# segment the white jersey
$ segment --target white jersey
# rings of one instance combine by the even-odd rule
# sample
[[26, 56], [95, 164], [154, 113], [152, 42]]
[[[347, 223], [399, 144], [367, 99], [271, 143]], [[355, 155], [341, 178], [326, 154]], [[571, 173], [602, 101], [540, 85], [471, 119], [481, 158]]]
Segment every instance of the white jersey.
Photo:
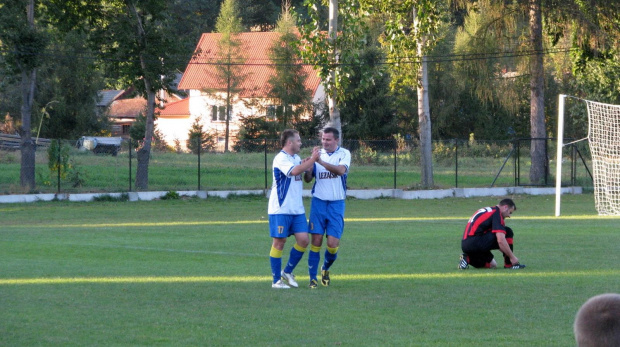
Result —
[[323, 166], [317, 163], [315, 163], [313, 170], [315, 178], [315, 182], [312, 189], [313, 196], [322, 200], [329, 201], [344, 200], [346, 197], [346, 182], [349, 170], [351, 159], [351, 155], [349, 151], [339, 146], [333, 153], [328, 153], [323, 149], [320, 150], [320, 156], [322, 161], [337, 166], [343, 165], [347, 168], [343, 176], [339, 176], [330, 172]]
[[269, 201], [268, 210], [268, 214], [290, 214], [292, 215], [305, 214], [305, 211], [302, 198], [303, 186], [302, 175], [291, 176], [291, 172], [294, 167], [301, 164], [301, 158], [296, 154], [291, 156], [283, 150], [275, 156], [273, 161], [272, 176], [273, 181]]

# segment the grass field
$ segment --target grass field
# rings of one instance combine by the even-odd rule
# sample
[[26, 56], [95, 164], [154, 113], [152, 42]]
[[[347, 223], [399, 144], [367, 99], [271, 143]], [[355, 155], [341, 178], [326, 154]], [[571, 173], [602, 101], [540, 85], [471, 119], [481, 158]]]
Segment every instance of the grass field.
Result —
[[[304, 345], [505, 346], [573, 346], [572, 322], [577, 309], [588, 298], [599, 293], [620, 291], [620, 234], [617, 229], [620, 218], [597, 217], [592, 195], [564, 195], [561, 218], [553, 217], [553, 196], [514, 196], [518, 209], [507, 224], [515, 229], [515, 252], [527, 268], [519, 271], [503, 270], [455, 270], [460, 252], [459, 240], [467, 219], [477, 208], [496, 204], [497, 198], [422, 200], [348, 200], [347, 221], [338, 259], [332, 270], [332, 286], [307, 289], [307, 254], [296, 270], [300, 289], [271, 290], [268, 255], [270, 246], [266, 220], [266, 199], [261, 197], [238, 197], [226, 200], [216, 198], [143, 202], [98, 202], [86, 203], [54, 202], [0, 205], [0, 346], [172, 345], [215, 346], [259, 345], [284, 346]], [[287, 259], [292, 240], [288, 240], [284, 258]]]

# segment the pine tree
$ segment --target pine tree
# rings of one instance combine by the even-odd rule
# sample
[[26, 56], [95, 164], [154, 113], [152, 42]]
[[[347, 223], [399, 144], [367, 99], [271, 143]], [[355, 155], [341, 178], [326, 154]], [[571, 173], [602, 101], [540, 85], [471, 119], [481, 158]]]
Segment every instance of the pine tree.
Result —
[[232, 102], [233, 94], [239, 93], [239, 86], [245, 77], [241, 70], [244, 60], [241, 50], [241, 42], [237, 36], [243, 29], [240, 19], [237, 14], [239, 13], [237, 0], [225, 0], [222, 4], [216, 24], [216, 31], [221, 34], [218, 46], [217, 76], [222, 83], [226, 85], [226, 112], [225, 135], [225, 152], [229, 151], [230, 124], [230, 119], [232, 112]]
[[197, 117], [191, 127], [188, 134], [188, 138], [186, 141], [186, 145], [190, 152], [194, 154], [204, 153], [205, 152], [211, 150], [215, 147], [215, 140], [213, 135], [205, 131], [201, 122], [201, 117]]
[[296, 19], [286, 7], [277, 23], [276, 31], [280, 34], [279, 38], [270, 49], [269, 54], [270, 59], [274, 67], [274, 73], [269, 80], [269, 89], [268, 96], [274, 100], [278, 105], [277, 120], [281, 129], [288, 127], [292, 127], [299, 121], [301, 116], [311, 111], [311, 92], [306, 88], [305, 83], [307, 76], [303, 70], [303, 66], [300, 64], [299, 39], [296, 33]]

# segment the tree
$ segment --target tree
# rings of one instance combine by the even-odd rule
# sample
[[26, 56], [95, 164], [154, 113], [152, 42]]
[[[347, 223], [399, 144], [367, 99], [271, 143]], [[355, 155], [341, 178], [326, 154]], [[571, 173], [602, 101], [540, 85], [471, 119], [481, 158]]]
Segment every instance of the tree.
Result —
[[423, 187], [429, 188], [434, 187], [432, 161], [432, 148], [430, 106], [428, 94], [428, 81], [427, 52], [436, 44], [441, 23], [442, 2], [430, 0], [414, 0], [400, 1], [384, 0], [382, 1], [369, 1], [379, 13], [383, 13], [386, 18], [385, 35], [382, 43], [388, 50], [388, 59], [394, 64], [392, 68], [392, 85], [394, 90], [413, 88], [417, 88], [418, 106], [418, 130], [420, 142], [421, 160], [421, 183]]
[[[368, 46], [360, 55], [362, 64], [354, 66], [349, 89], [358, 91], [349, 93], [353, 96], [346, 99], [341, 109], [342, 113], [342, 126], [343, 132], [347, 133], [349, 139], [371, 140], [369, 139], [383, 140], [388, 139], [398, 132], [396, 121], [395, 99], [390, 90], [390, 78], [383, 63], [385, 56], [380, 47]], [[372, 69], [383, 73], [375, 79], [375, 83], [365, 86], [360, 85], [362, 65]]]
[[19, 130], [20, 136], [21, 160], [20, 181], [22, 188], [29, 192], [35, 188], [35, 153], [36, 145], [32, 140], [31, 128], [32, 112], [36, 88], [37, 68], [42, 64], [42, 58], [47, 41], [46, 34], [35, 26], [35, 7], [34, 0], [7, 0], [0, 8], [0, 42], [6, 47], [4, 59], [14, 73], [21, 75], [21, 126]]
[[[532, 164], [530, 170], [530, 182], [537, 184], [543, 179], [547, 165], [547, 158], [544, 151], [544, 141], [535, 140], [546, 137], [545, 100], [544, 36], [543, 29], [546, 34], [548, 44], [553, 47], [566, 35], [574, 36], [573, 44], [582, 48], [606, 46], [617, 44], [620, 31], [617, 22], [617, 15], [620, 5], [614, 1], [595, 0], [586, 2], [574, 0], [560, 2], [553, 0], [532, 0], [512, 2], [496, 2], [465, 0], [454, 1], [454, 3], [465, 8], [465, 4], [471, 4], [469, 10], [480, 11], [486, 8], [499, 8], [500, 16], [490, 16], [486, 17], [488, 25], [482, 27], [479, 32], [470, 34], [481, 37], [498, 33], [492, 37], [502, 43], [506, 44], [506, 38], [512, 40], [516, 37], [526, 37], [521, 48], [528, 53], [521, 53], [528, 61], [521, 66], [526, 67], [530, 77], [530, 136], [533, 140], [530, 149]], [[504, 35], [511, 30], [514, 35]]]
[[175, 53], [179, 51], [177, 38], [173, 36], [171, 28], [174, 24], [171, 20], [168, 9], [170, 4], [167, 0], [115, 0], [101, 2], [101, 9], [102, 19], [97, 22], [97, 28], [92, 41], [99, 49], [103, 63], [107, 65], [108, 72], [120, 80], [122, 84], [135, 86], [140, 93], [145, 96], [147, 102], [145, 116], [145, 126], [144, 141], [137, 154], [138, 163], [135, 182], [135, 187], [140, 190], [148, 189], [148, 172], [151, 148], [154, 131], [156, 92], [162, 89], [169, 89], [174, 78], [175, 66], [166, 62], [174, 60]]
[[[321, 1], [306, 1], [309, 18], [309, 22], [301, 28], [305, 49], [301, 51], [305, 60], [314, 66], [322, 80], [328, 99], [329, 117], [330, 115], [329, 125], [341, 130], [341, 123], [339, 105], [346, 98], [345, 93], [351, 91], [348, 87], [350, 83], [350, 76], [355, 65], [364, 66], [360, 64], [359, 54], [365, 48], [368, 31], [365, 21], [370, 14], [371, 6], [362, 1], [354, 0], [328, 0]], [[364, 69], [361, 74], [360, 85], [365, 86], [373, 83], [376, 76], [373, 71]], [[325, 34], [323, 21], [325, 6], [328, 6], [329, 14], [328, 32]], [[340, 140], [344, 139], [344, 134], [340, 136]]]
[[89, 58], [95, 54], [87, 47], [88, 37], [84, 32], [72, 31], [66, 34], [55, 30], [51, 30], [49, 52], [55, 58], [47, 60], [39, 67], [36, 103], [40, 105], [50, 105], [45, 108], [45, 112], [37, 112], [35, 119], [38, 133], [43, 137], [52, 138], [75, 139], [81, 136], [100, 134], [109, 128], [109, 122], [107, 117], [96, 114], [96, 103], [99, 91], [104, 88], [104, 82], [102, 74], [95, 65], [94, 60]]
[[220, 10], [216, 25], [217, 32], [222, 34], [218, 44], [218, 59], [216, 67], [218, 78], [226, 87], [225, 147], [224, 148], [227, 153], [229, 151], [230, 119], [232, 111], [231, 106], [233, 94], [237, 94], [240, 86], [245, 77], [241, 70], [244, 60], [241, 50], [241, 41], [235, 36], [243, 30], [240, 18], [237, 15], [239, 12], [236, 0], [225, 0]]
[[277, 122], [280, 124], [280, 129], [293, 126], [299, 121], [302, 115], [312, 112], [310, 95], [312, 93], [306, 88], [305, 83], [307, 77], [300, 62], [299, 38], [296, 33], [296, 22], [294, 16], [286, 7], [277, 23], [276, 30], [280, 35], [278, 40], [274, 42], [269, 51], [269, 57], [273, 65], [274, 73], [269, 79], [269, 87], [268, 96], [278, 104], [281, 110], [278, 114]]
[[191, 127], [188, 133], [188, 138], [186, 141], [186, 145], [190, 152], [194, 154], [204, 153], [205, 152], [213, 149], [216, 145], [214, 136], [209, 133], [204, 131], [203, 126], [201, 122], [201, 117], [197, 117]]
[[269, 31], [273, 29], [278, 19], [279, 7], [274, 0], [244, 0], [244, 6], [240, 9], [241, 11], [240, 17], [243, 18], [243, 23], [253, 31], [259, 30], [260, 31]]

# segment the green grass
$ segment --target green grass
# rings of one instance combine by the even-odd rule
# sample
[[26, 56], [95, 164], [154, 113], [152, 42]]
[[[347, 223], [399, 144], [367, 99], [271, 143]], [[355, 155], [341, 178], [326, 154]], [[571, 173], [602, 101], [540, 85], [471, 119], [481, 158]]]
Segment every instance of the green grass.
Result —
[[[562, 217], [554, 218], [553, 196], [514, 196], [518, 209], [507, 223], [516, 230], [515, 251], [527, 268], [517, 272], [506, 270], [455, 270], [460, 250], [459, 240], [467, 219], [479, 207], [496, 204], [497, 198], [422, 200], [348, 200], [346, 225], [337, 262], [332, 269], [332, 286], [307, 289], [307, 254], [296, 270], [301, 289], [271, 290], [268, 254], [271, 242], [267, 230], [265, 197], [216, 198], [143, 202], [98, 202], [86, 203], [54, 202], [0, 205], [3, 226], [0, 230], [0, 345], [14, 346], [157, 345], [275, 345], [279, 346], [314, 345], [519, 346], [573, 346], [572, 324], [576, 311], [587, 298], [603, 292], [617, 292], [620, 286], [618, 218], [596, 217], [592, 195], [567, 195], [562, 198]], [[284, 259], [293, 242], [287, 241]]]

